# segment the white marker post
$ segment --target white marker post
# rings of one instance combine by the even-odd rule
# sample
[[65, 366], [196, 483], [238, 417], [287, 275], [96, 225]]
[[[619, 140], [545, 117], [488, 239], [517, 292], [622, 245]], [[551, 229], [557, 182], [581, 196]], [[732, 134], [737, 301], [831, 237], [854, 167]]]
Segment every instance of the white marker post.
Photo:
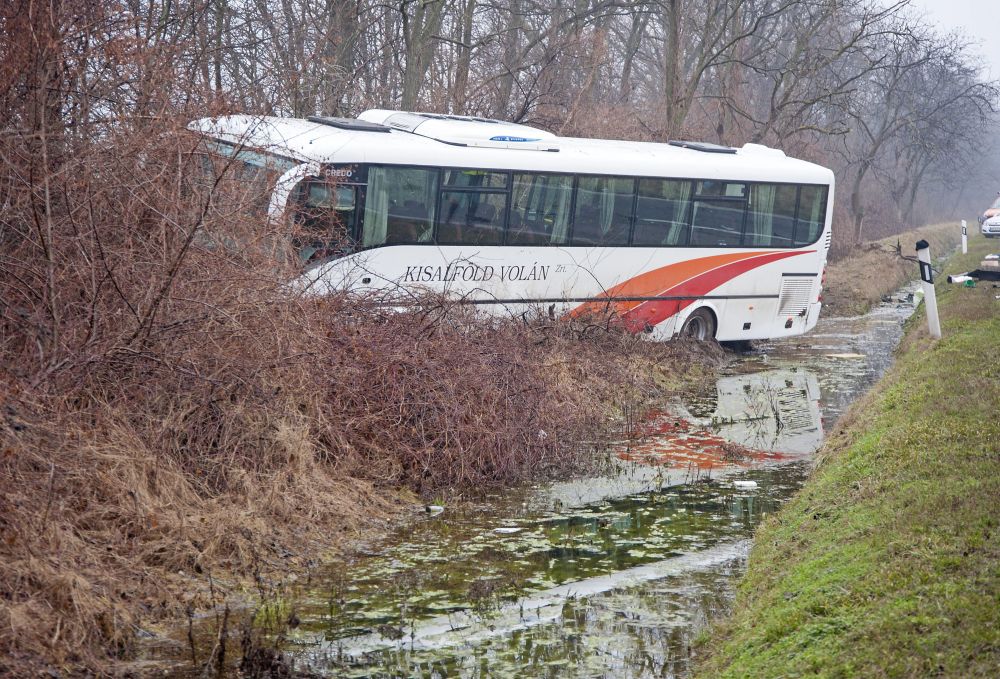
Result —
[[921, 240], [916, 243], [916, 251], [920, 268], [920, 273], [924, 295], [929, 331], [931, 336], [936, 339], [941, 339], [941, 331], [936, 300], [928, 241]]
[[967, 235], [967, 224], [966, 220], [961, 220], [962, 242], [962, 253], [967, 255], [968, 251], [967, 242], [968, 242]]

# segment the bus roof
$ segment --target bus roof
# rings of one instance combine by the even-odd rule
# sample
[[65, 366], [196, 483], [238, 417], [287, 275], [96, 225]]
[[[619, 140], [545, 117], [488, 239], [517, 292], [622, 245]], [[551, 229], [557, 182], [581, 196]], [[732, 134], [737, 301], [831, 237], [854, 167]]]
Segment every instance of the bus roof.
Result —
[[787, 157], [782, 151], [750, 143], [736, 149], [691, 143], [680, 145], [658, 143], [560, 137], [536, 128], [486, 119], [378, 110], [364, 112], [358, 119], [367, 123], [354, 130], [348, 119], [308, 119], [239, 115], [194, 120], [188, 128], [214, 139], [272, 153], [301, 162], [334, 163], [372, 163], [448, 167], [461, 167], [584, 174], [745, 180], [750, 181], [833, 184], [833, 171], [818, 165]]

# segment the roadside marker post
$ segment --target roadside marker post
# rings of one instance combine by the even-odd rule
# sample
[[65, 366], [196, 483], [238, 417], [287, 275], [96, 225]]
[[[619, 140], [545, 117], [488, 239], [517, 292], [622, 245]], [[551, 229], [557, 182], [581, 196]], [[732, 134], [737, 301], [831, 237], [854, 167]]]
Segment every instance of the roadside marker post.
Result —
[[930, 335], [935, 339], [941, 339], [941, 331], [937, 307], [929, 247], [929, 243], [925, 240], [919, 240], [915, 246], [920, 269], [920, 274], [923, 290]]
[[967, 255], [968, 251], [967, 242], [968, 242], [967, 235], [967, 224], [966, 220], [961, 220], [962, 246], [962, 253]]

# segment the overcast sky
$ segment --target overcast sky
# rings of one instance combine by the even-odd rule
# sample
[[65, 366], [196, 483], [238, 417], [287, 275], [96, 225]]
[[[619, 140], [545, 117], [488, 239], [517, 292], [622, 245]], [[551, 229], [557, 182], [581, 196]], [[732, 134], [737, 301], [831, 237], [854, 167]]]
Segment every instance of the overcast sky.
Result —
[[967, 36], [971, 43], [979, 43], [970, 47], [970, 54], [978, 54], [982, 56], [992, 78], [1000, 78], [1000, 0], [911, 0], [914, 11], [923, 14], [929, 23], [937, 24], [944, 33], [956, 31], [961, 35]]

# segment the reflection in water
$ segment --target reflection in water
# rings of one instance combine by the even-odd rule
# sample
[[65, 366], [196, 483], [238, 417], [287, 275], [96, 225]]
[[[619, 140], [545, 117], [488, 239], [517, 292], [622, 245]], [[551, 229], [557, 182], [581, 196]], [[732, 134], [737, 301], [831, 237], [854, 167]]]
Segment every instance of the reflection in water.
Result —
[[[903, 335], [903, 323], [915, 310], [911, 303], [895, 301], [879, 305], [864, 316], [845, 318], [821, 318], [814, 330], [805, 336], [785, 340], [759, 343], [756, 353], [745, 358], [736, 369], [743, 371], [752, 371], [765, 367], [794, 367], [807, 366], [818, 378], [822, 397], [821, 404], [825, 421], [831, 425], [854, 399], [873, 385], [892, 364], [895, 349]], [[905, 299], [909, 296], [905, 290], [899, 297]]]
[[[307, 651], [299, 657], [313, 670], [345, 676], [525, 676], [674, 676], [686, 670], [692, 634], [729, 604], [732, 574], [740, 571], [755, 525], [797, 489], [808, 472], [807, 459], [821, 441], [818, 381], [806, 370], [779, 369], [721, 377], [710, 397], [687, 401], [703, 406], [697, 416], [688, 404], [651, 416], [641, 441], [619, 451], [623, 462], [603, 485], [586, 480], [546, 487], [519, 504], [498, 501], [493, 515], [448, 513], [423, 523], [406, 541], [353, 568], [357, 575], [335, 600], [298, 613], [307, 622], [296, 639]], [[755, 481], [752, 492], [736, 491], [732, 478]], [[604, 489], [602, 494], [565, 492], [573, 485]], [[685, 465], [698, 467], [697, 483]], [[656, 472], [634, 473], [637, 466]], [[679, 470], [671, 481], [666, 470]]]
[[[911, 306], [885, 304], [863, 318], [822, 320], [811, 336], [767, 344], [735, 363], [707, 394], [692, 395], [668, 411], [650, 414], [641, 441], [622, 446], [619, 469], [602, 477], [549, 485], [523, 498], [494, 504], [494, 515], [445, 516], [381, 558], [391, 565], [363, 564], [342, 607], [316, 619], [302, 641], [310, 650], [300, 657], [316, 670], [356, 676], [685, 676], [692, 637], [711, 619], [727, 608], [755, 525], [799, 487], [808, 473], [808, 461], [823, 439], [823, 415], [835, 417], [887, 369]], [[394, 640], [371, 623], [361, 635], [366, 620], [390, 620], [402, 637]], [[733, 489], [732, 478], [757, 481], [757, 488], [744, 492]], [[421, 581], [421, 587], [392, 590], [386, 583]], [[522, 529], [515, 533], [494, 533], [490, 524]], [[496, 585], [478, 588], [468, 584], [486, 580]], [[488, 602], [473, 595], [487, 591]]]
[[816, 376], [807, 370], [782, 369], [728, 376], [718, 379], [709, 394], [690, 395], [668, 412], [653, 413], [647, 420], [645, 430], [647, 439], [620, 454], [626, 459], [653, 464], [691, 465], [701, 470], [736, 464], [744, 466], [767, 461], [774, 462], [811, 455], [821, 445], [823, 434], [819, 404], [820, 392]]

